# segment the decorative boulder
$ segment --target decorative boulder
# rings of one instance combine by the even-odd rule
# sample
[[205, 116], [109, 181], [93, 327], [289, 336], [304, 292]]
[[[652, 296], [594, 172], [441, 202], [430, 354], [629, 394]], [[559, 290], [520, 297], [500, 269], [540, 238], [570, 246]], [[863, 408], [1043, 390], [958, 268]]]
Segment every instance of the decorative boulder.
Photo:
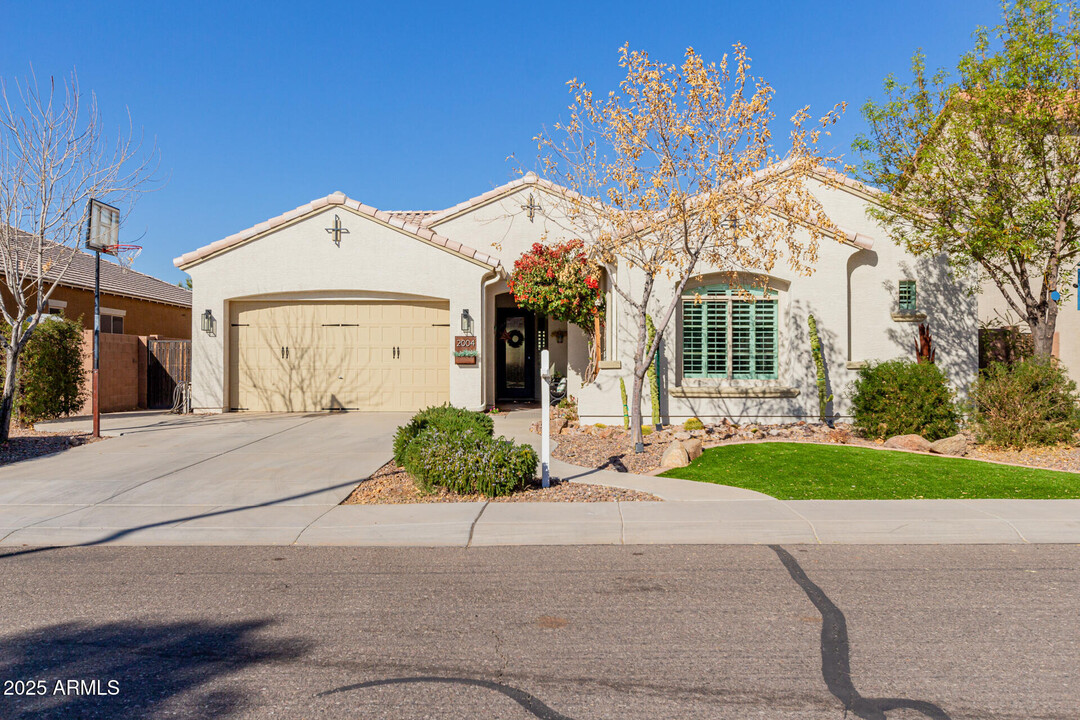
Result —
[[920, 435], [913, 434], [889, 437], [884, 443], [884, 447], [888, 448], [922, 452], [929, 452], [931, 448], [931, 443]]
[[668, 469], [684, 467], [690, 464], [690, 458], [682, 443], [677, 440], [673, 440], [666, 448], [660, 460], [660, 467], [663, 469]]
[[935, 441], [930, 444], [930, 452], [938, 454], [953, 456], [962, 456], [966, 454], [968, 450], [968, 443], [966, 438], [959, 434]]
[[687, 440], [691, 438], [691, 433], [687, 431], [679, 431], [674, 434], [674, 439], [682, 441]]
[[694, 460], [701, 456], [703, 451], [703, 447], [701, 439], [697, 437], [693, 437], [683, 441], [681, 443], [687, 454], [690, 461]]
[[563, 429], [567, 427], [568, 421], [564, 418], [555, 418], [551, 420], [551, 425], [550, 425], [552, 434], [559, 434]]

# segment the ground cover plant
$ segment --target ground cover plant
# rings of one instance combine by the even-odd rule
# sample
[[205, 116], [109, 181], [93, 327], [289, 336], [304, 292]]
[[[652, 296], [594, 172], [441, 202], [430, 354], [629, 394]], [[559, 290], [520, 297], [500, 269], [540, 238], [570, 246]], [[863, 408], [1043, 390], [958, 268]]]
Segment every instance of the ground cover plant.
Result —
[[531, 446], [517, 444], [502, 437], [494, 438], [494, 423], [491, 416], [447, 405], [430, 407], [419, 412], [406, 424], [398, 428], [394, 438], [394, 462], [412, 475], [421, 490], [429, 492], [439, 486], [461, 495], [480, 494], [490, 497], [507, 495], [523, 488], [533, 479], [538, 462], [536, 453]]
[[857, 447], [778, 442], [770, 443], [735, 444], [709, 449], [689, 466], [668, 471], [663, 476], [728, 485], [750, 489], [781, 499], [893, 499], [1080, 498], [1080, 474], [996, 464], [964, 459]]
[[892, 360], [861, 368], [854, 384], [852, 402], [853, 425], [867, 437], [884, 438], [897, 435], [918, 434], [931, 441], [957, 434], [960, 415], [942, 372], [934, 363], [916, 363], [905, 360]]
[[523, 488], [534, 478], [538, 462], [537, 454], [531, 446], [515, 443], [502, 437], [496, 438], [474, 429], [461, 432], [451, 432], [429, 426], [409, 446], [405, 453], [402, 465], [414, 477], [420, 489], [430, 491], [437, 487], [444, 487], [455, 493], [465, 495], [478, 493], [490, 497], [508, 495]]
[[469, 411], [446, 404], [427, 408], [415, 414], [407, 424], [400, 426], [395, 434], [393, 443], [394, 459], [398, 465], [403, 465], [406, 451], [411, 443], [429, 426], [449, 433], [473, 431], [492, 437], [494, 432], [494, 420], [484, 413]]

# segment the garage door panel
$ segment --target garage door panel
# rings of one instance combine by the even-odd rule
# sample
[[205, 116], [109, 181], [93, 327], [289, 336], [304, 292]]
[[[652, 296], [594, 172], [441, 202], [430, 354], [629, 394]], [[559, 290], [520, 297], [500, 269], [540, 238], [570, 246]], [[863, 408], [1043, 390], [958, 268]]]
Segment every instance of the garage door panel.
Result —
[[290, 303], [268, 302], [234, 303], [230, 312], [230, 405], [235, 408], [275, 411], [311, 411], [329, 408], [352, 408], [364, 410], [408, 411], [449, 401], [449, 364], [451, 360], [447, 303], [434, 301], [410, 303], [376, 302], [338, 303]]

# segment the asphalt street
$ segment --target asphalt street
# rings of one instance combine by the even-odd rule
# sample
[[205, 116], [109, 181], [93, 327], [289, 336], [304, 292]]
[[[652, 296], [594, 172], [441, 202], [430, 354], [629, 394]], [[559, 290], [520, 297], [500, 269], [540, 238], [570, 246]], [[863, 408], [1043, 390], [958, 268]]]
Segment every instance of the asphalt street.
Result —
[[915, 718], [1077, 718], [1080, 712], [1080, 546], [787, 546], [662, 546], [429, 549], [285, 547], [101, 547], [42, 550], [7, 548], [0, 555], [0, 719], [43, 718], [402, 718], [612, 719], [619, 718], [853, 718], [899, 720]]

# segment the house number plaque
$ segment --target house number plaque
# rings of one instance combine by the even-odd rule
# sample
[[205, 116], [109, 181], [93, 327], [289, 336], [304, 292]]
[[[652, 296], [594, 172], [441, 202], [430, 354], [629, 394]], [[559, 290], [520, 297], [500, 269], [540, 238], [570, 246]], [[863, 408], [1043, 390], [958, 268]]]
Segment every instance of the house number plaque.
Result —
[[454, 346], [454, 355], [455, 363], [461, 365], [475, 365], [477, 362], [477, 340], [476, 336], [456, 336]]

